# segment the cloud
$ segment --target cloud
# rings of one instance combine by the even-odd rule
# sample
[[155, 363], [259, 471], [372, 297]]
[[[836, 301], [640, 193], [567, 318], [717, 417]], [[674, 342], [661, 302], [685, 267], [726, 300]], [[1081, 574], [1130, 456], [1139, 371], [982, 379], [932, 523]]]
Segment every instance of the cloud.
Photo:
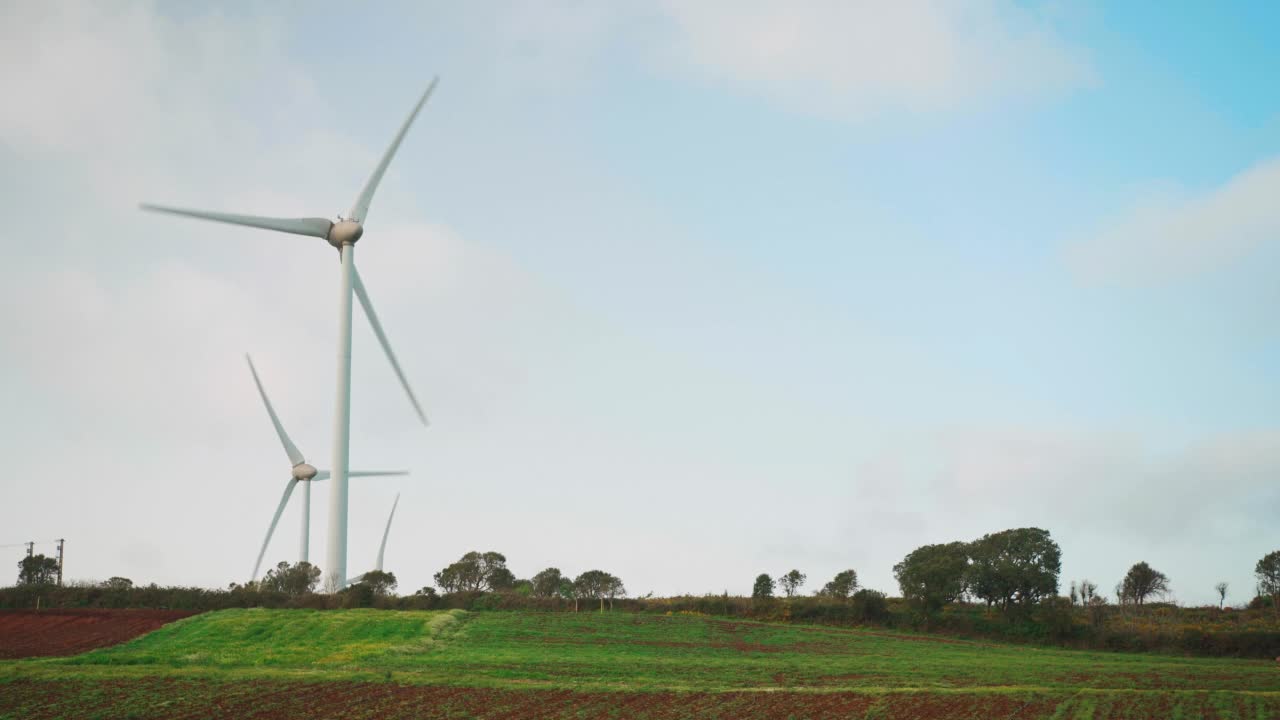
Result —
[[[138, 200], [277, 215], [323, 215], [346, 208], [408, 106], [392, 107], [373, 136], [334, 123], [309, 76], [280, 51], [290, 40], [270, 17], [229, 18], [213, 13], [166, 15], [147, 3], [18, 6], [0, 27], [0, 80], [13, 111], [0, 114], [0, 143], [11, 162], [0, 165], [0, 185], [18, 188], [33, 206], [11, 214], [10, 232], [26, 238], [0, 291], [0, 367], [12, 405], [1, 450], [13, 460], [2, 523], [19, 537], [64, 533], [78, 541], [73, 576], [123, 574], [139, 579], [219, 585], [245, 574], [287, 470], [241, 356], [250, 349], [286, 427], [310, 460], [327, 466], [332, 404], [336, 256], [324, 242], [140, 213]], [[352, 563], [366, 538], [376, 543], [392, 492], [403, 487], [401, 542], [410, 543], [415, 514], [435, 509], [411, 497], [429, 473], [424, 447], [452, 431], [454, 456], [467, 458], [497, 404], [518, 404], [525, 377], [561, 331], [568, 310], [516, 262], [423, 217], [422, 201], [403, 175], [422, 181], [412, 157], [431, 138], [421, 128], [402, 150], [379, 192], [359, 268], [414, 389], [440, 424], [423, 434], [362, 316], [354, 322], [353, 464], [411, 467], [420, 474], [400, 485], [370, 484], [352, 502]], [[56, 520], [30, 510], [56, 503], [67, 492], [75, 494]], [[436, 457], [433, 477], [466, 477]], [[313, 514], [313, 548], [323, 547], [323, 515]], [[279, 538], [272, 546], [285, 557], [293, 543]], [[16, 480], [59, 477], [59, 484]], [[152, 547], [164, 557], [133, 551]]]
[[1219, 268], [1244, 256], [1263, 243], [1280, 239], [1280, 156], [1257, 163], [1219, 186], [1200, 193], [1174, 192], [1152, 193], [1086, 239], [1068, 247], [1068, 262], [1082, 278], [1094, 281], [1123, 282], [1167, 281]]
[[[173, 172], [194, 161], [217, 158], [208, 141], [214, 137], [225, 143], [252, 141], [277, 107], [315, 99], [314, 85], [281, 54], [280, 27], [268, 16], [255, 17], [252, 22], [237, 21], [212, 12], [177, 18], [163, 16], [146, 2], [125, 2], [106, 5], [97, 3], [17, 4], [7, 10], [5, 27], [0, 32], [0, 83], [10, 101], [0, 119], [0, 142], [30, 153], [38, 151], [54, 157], [72, 157], [82, 169], [91, 160], [111, 177], [128, 176], [138, 164], [135, 157], [171, 159], [165, 170]], [[233, 111], [247, 107], [261, 108], [256, 115]]]
[[[1280, 500], [1269, 479], [1280, 473], [1280, 429], [1210, 436], [1177, 451], [1157, 451], [1148, 436], [1138, 431], [1104, 431], [1073, 427], [969, 426], [915, 436], [906, 442], [929, 461], [906, 472], [898, 470], [897, 492], [920, 493], [934, 504], [962, 517], [979, 516], [986, 520], [1024, 518], [1051, 526], [1056, 523], [1114, 537], [1127, 535], [1131, 540], [1172, 539], [1189, 533], [1201, 537], [1219, 535], [1223, 526], [1233, 528], [1220, 539], [1229, 539], [1246, 528], [1264, 529], [1266, 498]], [[893, 445], [887, 457], [913, 455], [904, 448]], [[868, 502], [894, 503], [902, 497], [869, 497]], [[867, 468], [882, 467], [883, 458], [869, 459]], [[1213, 491], [1221, 487], [1232, 487], [1231, 493]]]
[[[1175, 573], [1175, 586], [1184, 602], [1210, 601], [1213, 583], [1226, 577], [1237, 588], [1251, 587], [1252, 556], [1264, 554], [1280, 495], [1273, 479], [1280, 474], [1280, 428], [1207, 436], [1176, 450], [1160, 450], [1150, 435], [1140, 431], [1104, 431], [1082, 427], [970, 426], [916, 433], [889, 443], [865, 459], [857, 474], [859, 488], [851, 503], [867, 518], [902, 517], [899, 523], [887, 523], [881, 539], [900, 555], [922, 543], [973, 539], [985, 533], [1012, 527], [1037, 526], [1050, 530], [1064, 549], [1064, 578], [1087, 576], [1099, 581], [1119, 577], [1130, 564], [1144, 558]], [[872, 570], [867, 577], [892, 588], [889, 574]], [[881, 568], [892, 558], [881, 556], [874, 567]]]
[[664, 2], [661, 7], [674, 27], [671, 57], [707, 77], [799, 110], [841, 117], [863, 117], [896, 110], [925, 113], [969, 107], [981, 102], [1062, 92], [1091, 81], [1091, 70], [1083, 53], [1056, 37], [1048, 17], [1040, 11], [1005, 2], [954, 3], [943, 0], [909, 0], [880, 3], [817, 0], [791, 3], [750, 0], [743, 2]]
[[604, 69], [631, 62], [681, 82], [715, 84], [780, 105], [793, 111], [847, 120], [901, 113], [924, 115], [972, 108], [988, 102], [1058, 95], [1095, 82], [1087, 53], [1060, 38], [1054, 12], [1004, 0], [982, 0], [960, 3], [943, 0], [900, 0], [896, 2], [842, 2], [838, 0], [761, 0], [685, 2], [674, 0], [638, 0], [600, 4], [560, 0], [534, 3], [520, 0], [504, 4], [502, 12], [480, 11], [468, 20], [478, 30], [473, 62], [491, 68], [496, 83], [513, 83], [526, 94], [574, 91], [605, 75]]

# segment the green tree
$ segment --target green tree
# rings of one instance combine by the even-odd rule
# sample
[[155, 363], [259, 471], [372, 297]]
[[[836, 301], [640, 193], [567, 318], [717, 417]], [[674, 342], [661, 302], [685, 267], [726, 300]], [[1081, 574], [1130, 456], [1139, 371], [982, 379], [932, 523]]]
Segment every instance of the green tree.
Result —
[[953, 602], [964, 594], [968, 562], [967, 544], [960, 542], [928, 545], [915, 549], [893, 568], [903, 596], [928, 618], [936, 614], [945, 604]]
[[604, 594], [609, 603], [610, 610], [613, 610], [613, 600], [618, 599], [625, 598], [627, 593], [623, 582], [616, 576], [610, 575], [604, 587]]
[[133, 586], [133, 581], [127, 578], [114, 576], [100, 584], [104, 589], [115, 590], [130, 590]]
[[776, 584], [770, 575], [762, 573], [756, 577], [753, 587], [752, 594], [753, 599], [769, 599], [773, 597]]
[[574, 604], [574, 611], [578, 612], [578, 596], [574, 582], [570, 578], [562, 577], [559, 582], [556, 589], [556, 595], [566, 600], [573, 600]]
[[504, 566], [493, 568], [488, 574], [487, 581], [488, 589], [495, 592], [500, 592], [513, 591], [516, 587], [518, 581], [511, 570]]
[[991, 605], [997, 605], [1008, 614], [1015, 605], [1024, 609], [1046, 597], [1056, 596], [1061, 563], [1060, 548], [1045, 529], [1033, 528], [1019, 528], [988, 534], [970, 544], [968, 550], [971, 561], [967, 571], [966, 584], [969, 592]]
[[579, 575], [573, 582], [575, 597], [600, 600], [600, 611], [603, 612], [605, 599], [612, 599], [625, 596], [625, 590], [620, 579], [604, 571], [598, 570], [589, 570]]
[[375, 593], [372, 587], [362, 582], [357, 582], [342, 588], [337, 594], [341, 601], [341, 607], [345, 609], [366, 608], [374, 606]]
[[18, 584], [23, 585], [37, 585], [52, 584], [57, 581], [58, 573], [58, 563], [56, 559], [48, 557], [42, 554], [36, 554], [23, 558], [18, 564], [19, 569]]
[[856, 572], [852, 569], [848, 569], [839, 573], [830, 581], [826, 584], [818, 594], [825, 597], [829, 597], [843, 600], [849, 598], [854, 591], [858, 588], [858, 584]]
[[557, 568], [549, 567], [535, 574], [532, 579], [532, 594], [536, 597], [547, 598], [556, 596], [563, 578], [561, 571]]
[[458, 561], [448, 566], [434, 575], [435, 583], [446, 593], [458, 592], [491, 591], [509, 589], [514, 583], [515, 577], [506, 567], [506, 557], [500, 553], [491, 551], [483, 553], [472, 551], [467, 553]]
[[394, 573], [377, 570], [373, 570], [364, 574], [360, 579], [360, 583], [369, 586], [375, 596], [391, 595], [398, 585], [397, 579]]
[[1169, 578], [1163, 573], [1151, 567], [1144, 561], [1132, 566], [1123, 579], [1121, 585], [1121, 594], [1123, 598], [1140, 606], [1149, 598], [1162, 596], [1170, 591]]
[[288, 562], [282, 561], [262, 578], [259, 585], [263, 590], [279, 592], [291, 595], [300, 595], [313, 593], [320, 582], [321, 570], [307, 562], [301, 561], [292, 565]]
[[790, 598], [794, 596], [807, 579], [806, 575], [795, 569], [793, 569], [779, 578], [778, 583], [782, 588], [786, 596]]
[[1255, 566], [1255, 571], [1260, 593], [1265, 593], [1271, 596], [1273, 609], [1280, 615], [1280, 549], [1269, 553], [1258, 561]]

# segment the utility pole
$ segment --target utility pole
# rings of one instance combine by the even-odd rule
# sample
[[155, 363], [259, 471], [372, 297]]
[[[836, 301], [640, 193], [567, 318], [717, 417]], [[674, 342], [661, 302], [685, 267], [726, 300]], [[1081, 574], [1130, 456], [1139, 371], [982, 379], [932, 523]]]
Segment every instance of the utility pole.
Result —
[[26, 543], [27, 549], [27, 558], [33, 557], [33, 553], [34, 541], [30, 541]]
[[58, 585], [61, 586], [63, 581], [64, 544], [66, 540], [61, 538], [57, 540]]

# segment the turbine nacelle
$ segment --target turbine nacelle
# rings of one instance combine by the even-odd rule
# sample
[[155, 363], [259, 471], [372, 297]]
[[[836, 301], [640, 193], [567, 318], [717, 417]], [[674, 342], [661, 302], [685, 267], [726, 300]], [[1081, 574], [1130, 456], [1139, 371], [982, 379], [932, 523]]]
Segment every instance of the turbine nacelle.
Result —
[[304, 462], [294, 466], [291, 472], [293, 478], [300, 481], [309, 481], [315, 478], [319, 471], [313, 466]]
[[353, 245], [362, 237], [363, 228], [361, 223], [355, 220], [341, 219], [331, 226], [326, 239], [331, 245], [340, 250], [345, 245]]

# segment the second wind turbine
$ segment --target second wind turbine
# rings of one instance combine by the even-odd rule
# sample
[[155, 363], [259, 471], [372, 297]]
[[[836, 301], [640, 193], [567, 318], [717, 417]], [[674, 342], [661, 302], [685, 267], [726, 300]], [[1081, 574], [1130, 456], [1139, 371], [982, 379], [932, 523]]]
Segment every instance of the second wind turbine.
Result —
[[371, 201], [386, 170], [407, 132], [436, 86], [438, 79], [433, 79], [413, 109], [366, 182], [346, 217], [339, 215], [336, 222], [323, 218], [280, 218], [242, 215], [142, 204], [141, 209], [320, 238], [339, 250], [341, 259], [336, 404], [332, 455], [328, 544], [326, 556], [327, 589], [335, 591], [346, 585], [347, 569], [349, 439], [350, 433], [351, 330], [353, 292], [361, 303], [373, 329], [422, 423], [426, 426], [427, 420], [400, 367], [379, 322], [354, 264], [354, 245], [362, 237]]

